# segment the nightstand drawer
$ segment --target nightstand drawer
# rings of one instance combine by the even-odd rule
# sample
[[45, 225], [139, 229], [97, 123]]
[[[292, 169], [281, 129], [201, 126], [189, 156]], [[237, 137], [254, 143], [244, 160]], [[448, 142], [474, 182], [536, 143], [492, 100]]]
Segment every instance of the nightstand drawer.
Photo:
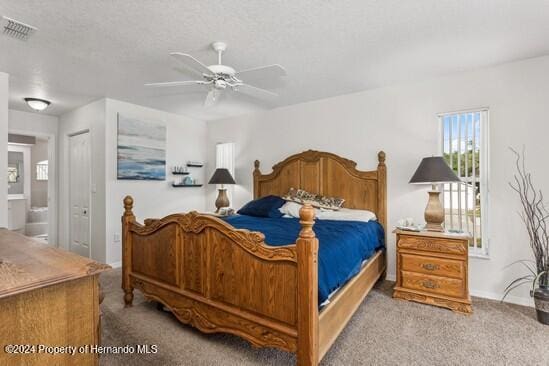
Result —
[[466, 241], [462, 240], [453, 240], [433, 238], [429, 237], [408, 236], [402, 235], [398, 242], [398, 248], [405, 249], [412, 249], [426, 251], [459, 255], [466, 255], [468, 250]]
[[463, 280], [429, 275], [418, 273], [403, 271], [401, 273], [402, 287], [410, 289], [419, 290], [425, 292], [449, 296], [459, 298], [464, 296], [465, 288]]
[[463, 261], [457, 260], [446, 259], [408, 254], [400, 254], [401, 269], [404, 271], [421, 273], [425, 274], [456, 278], [462, 280], [465, 276], [465, 264]]

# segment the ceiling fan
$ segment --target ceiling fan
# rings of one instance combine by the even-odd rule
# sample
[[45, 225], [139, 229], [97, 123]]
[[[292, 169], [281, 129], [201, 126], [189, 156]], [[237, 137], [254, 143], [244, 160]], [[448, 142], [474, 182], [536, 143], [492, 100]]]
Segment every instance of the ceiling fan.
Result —
[[248, 77], [255, 78], [278, 78], [286, 75], [285, 69], [280, 65], [276, 64], [258, 67], [237, 71], [233, 68], [227, 65], [222, 65], [222, 54], [226, 51], [227, 47], [226, 43], [222, 42], [215, 42], [211, 45], [218, 55], [218, 60], [217, 64], [208, 66], [198, 60], [191, 55], [179, 52], [170, 53], [170, 55], [182, 63], [188, 68], [201, 74], [204, 80], [180, 81], [149, 83], [144, 85], [148, 87], [172, 87], [190, 85], [206, 85], [210, 88], [203, 105], [208, 106], [214, 105], [218, 101], [221, 94], [227, 89], [237, 92], [243, 93], [253, 97], [266, 100], [270, 100], [279, 96], [274, 92], [253, 86], [242, 81]]

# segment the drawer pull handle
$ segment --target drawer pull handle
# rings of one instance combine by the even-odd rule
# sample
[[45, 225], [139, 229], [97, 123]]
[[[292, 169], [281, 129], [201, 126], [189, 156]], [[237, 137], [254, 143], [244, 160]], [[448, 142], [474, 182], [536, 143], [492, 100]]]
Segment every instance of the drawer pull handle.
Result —
[[440, 268], [439, 265], [428, 263], [422, 265], [423, 269], [431, 271], [436, 270], [438, 270]]
[[429, 289], [434, 289], [438, 288], [437, 284], [434, 282], [430, 280], [426, 280], [422, 282], [422, 286]]

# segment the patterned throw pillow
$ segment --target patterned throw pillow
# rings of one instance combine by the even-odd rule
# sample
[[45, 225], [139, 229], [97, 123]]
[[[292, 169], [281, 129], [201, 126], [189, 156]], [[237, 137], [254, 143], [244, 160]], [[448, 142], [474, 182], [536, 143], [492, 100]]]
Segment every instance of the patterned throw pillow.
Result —
[[327, 197], [320, 195], [311, 193], [301, 189], [290, 188], [290, 189], [286, 196], [283, 197], [284, 200], [300, 203], [300, 204], [309, 203], [314, 207], [334, 210], [338, 210], [342, 207], [345, 200], [341, 198], [331, 197]]

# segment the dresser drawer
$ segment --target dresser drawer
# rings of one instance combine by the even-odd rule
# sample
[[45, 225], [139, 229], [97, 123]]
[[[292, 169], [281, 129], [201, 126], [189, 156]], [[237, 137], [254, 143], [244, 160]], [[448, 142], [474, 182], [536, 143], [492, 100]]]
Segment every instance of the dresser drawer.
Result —
[[434, 238], [428, 237], [408, 236], [402, 235], [398, 242], [398, 248], [403, 249], [411, 249], [434, 252], [461, 255], [467, 255], [467, 240], [453, 240]]
[[413, 272], [401, 271], [401, 279], [402, 287], [430, 293], [444, 295], [458, 298], [462, 298], [465, 294], [465, 290], [464, 281], [459, 279], [450, 278], [428, 275]]
[[401, 269], [404, 271], [421, 273], [425, 274], [464, 279], [466, 270], [465, 266], [465, 262], [458, 260], [446, 259], [402, 253], [400, 256]]

